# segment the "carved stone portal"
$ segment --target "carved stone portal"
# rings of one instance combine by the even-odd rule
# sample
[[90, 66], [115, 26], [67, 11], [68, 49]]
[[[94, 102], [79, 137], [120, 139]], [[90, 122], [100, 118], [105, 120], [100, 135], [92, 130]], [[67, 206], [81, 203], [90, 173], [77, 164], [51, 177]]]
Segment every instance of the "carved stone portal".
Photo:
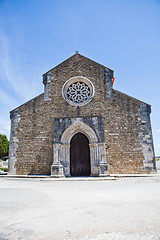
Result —
[[[106, 159], [106, 151], [104, 137], [103, 119], [99, 117], [92, 118], [88, 118], [88, 123], [90, 120], [90, 124], [92, 127], [96, 127], [96, 125], [100, 125], [95, 129], [91, 128], [88, 124], [84, 123], [84, 120], [86, 123], [86, 119], [81, 118], [65, 119], [58, 119], [58, 125], [60, 132], [55, 129], [56, 133], [56, 137], [54, 140], [53, 149], [53, 163], [51, 167], [51, 176], [56, 177], [67, 177], [71, 176], [70, 171], [70, 143], [73, 136], [78, 133], [83, 133], [87, 137], [89, 141], [90, 155], [91, 176], [108, 176], [108, 165]], [[64, 131], [61, 131], [61, 126], [63, 130], [66, 122], [66, 127]], [[57, 135], [60, 135], [59, 138]], [[55, 122], [57, 122], [57, 118]], [[56, 123], [55, 126], [56, 129]]]

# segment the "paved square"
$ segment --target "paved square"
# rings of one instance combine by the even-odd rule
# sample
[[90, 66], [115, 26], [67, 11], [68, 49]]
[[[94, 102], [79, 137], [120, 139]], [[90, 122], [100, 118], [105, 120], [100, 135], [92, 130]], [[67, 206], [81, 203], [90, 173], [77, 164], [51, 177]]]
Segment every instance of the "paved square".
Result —
[[43, 179], [9, 179], [4, 177], [0, 177], [0, 240], [8, 239], [49, 240], [79, 239], [83, 240], [87, 239], [124, 240], [130, 240], [134, 239], [141, 240], [156, 240], [160, 239], [160, 174], [154, 177], [132, 178], [120, 178], [116, 180], [92, 181], [59, 181]]

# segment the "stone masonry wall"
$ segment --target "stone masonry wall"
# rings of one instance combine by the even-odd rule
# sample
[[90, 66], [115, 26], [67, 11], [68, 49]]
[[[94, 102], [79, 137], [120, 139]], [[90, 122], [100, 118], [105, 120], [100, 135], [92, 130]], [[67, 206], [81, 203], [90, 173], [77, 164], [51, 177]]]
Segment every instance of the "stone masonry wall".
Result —
[[[104, 118], [104, 123], [106, 147], [107, 160], [109, 168], [109, 173], [140, 173], [146, 171], [143, 167], [144, 155], [142, 144], [140, 138], [140, 132], [142, 132], [140, 109], [142, 102], [117, 91], [116, 90], [112, 91], [110, 83], [111, 79], [113, 76], [113, 71], [105, 68], [105, 67], [78, 54], [75, 54], [70, 58], [45, 74], [44, 79], [45, 89], [45, 93], [35, 98], [16, 109], [12, 111], [12, 115], [17, 109], [20, 117], [16, 131], [16, 137], [18, 140], [16, 151], [16, 160], [14, 163], [14, 169], [16, 169], [16, 174], [50, 174], [53, 160], [53, 147], [54, 131], [54, 118], [62, 118], [91, 117], [98, 116]], [[87, 104], [80, 107], [76, 107], [68, 104], [62, 97], [62, 88], [64, 83], [73, 76], [82, 76], [91, 80], [95, 88], [95, 97]], [[107, 79], [106, 72], [109, 72], [110, 80]], [[105, 89], [108, 84], [109, 89]], [[10, 174], [12, 174], [12, 170], [10, 170]]]

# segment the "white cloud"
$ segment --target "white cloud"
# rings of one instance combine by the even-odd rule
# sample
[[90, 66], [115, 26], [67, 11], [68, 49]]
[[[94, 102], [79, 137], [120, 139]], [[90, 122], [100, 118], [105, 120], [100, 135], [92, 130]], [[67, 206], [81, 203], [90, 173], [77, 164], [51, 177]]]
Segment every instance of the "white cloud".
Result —
[[[7, 82], [12, 89], [13, 89], [13, 93], [18, 96], [21, 97], [22, 101], [25, 101], [30, 99], [39, 94], [36, 89], [40, 89], [39, 86], [41, 83], [41, 78], [39, 82], [38, 82], [36, 78], [37, 76], [34, 72], [30, 73], [30, 69], [27, 69], [27, 64], [25, 67], [26, 73], [19, 69], [23, 68], [22, 67], [21, 63], [17, 63], [15, 58], [11, 55], [10, 48], [9, 40], [8, 39], [2, 30], [1, 28], [0, 30], [0, 72], [1, 80], [6, 84]], [[29, 76], [32, 75], [32, 77]]]
[[8, 41], [2, 30], [0, 28], [0, 36], [1, 34], [0, 43], [0, 70], [1, 76], [3, 76], [6, 82], [6, 79], [14, 88], [16, 91], [17, 85], [15, 81], [14, 76], [12, 72], [12, 68], [10, 62], [9, 54]]
[[0, 96], [1, 104], [3, 104], [3, 109], [5, 105], [7, 108], [8, 106], [9, 110], [11, 110], [17, 106], [19, 105], [17, 104], [19, 104], [17, 100], [13, 99], [13, 98], [10, 94], [5, 92], [6, 91], [2, 91], [0, 88]]
[[157, 132], [160, 133], [160, 129], [159, 128]]

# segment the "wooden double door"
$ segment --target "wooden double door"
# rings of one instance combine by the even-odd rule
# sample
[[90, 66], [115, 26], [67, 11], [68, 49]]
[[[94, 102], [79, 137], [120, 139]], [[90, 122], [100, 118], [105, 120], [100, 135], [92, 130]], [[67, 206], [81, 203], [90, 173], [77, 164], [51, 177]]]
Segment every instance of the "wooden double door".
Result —
[[90, 176], [91, 172], [90, 161], [90, 156], [89, 141], [87, 137], [83, 134], [82, 133], [78, 133], [74, 135], [71, 140], [70, 153], [70, 168], [71, 176]]

